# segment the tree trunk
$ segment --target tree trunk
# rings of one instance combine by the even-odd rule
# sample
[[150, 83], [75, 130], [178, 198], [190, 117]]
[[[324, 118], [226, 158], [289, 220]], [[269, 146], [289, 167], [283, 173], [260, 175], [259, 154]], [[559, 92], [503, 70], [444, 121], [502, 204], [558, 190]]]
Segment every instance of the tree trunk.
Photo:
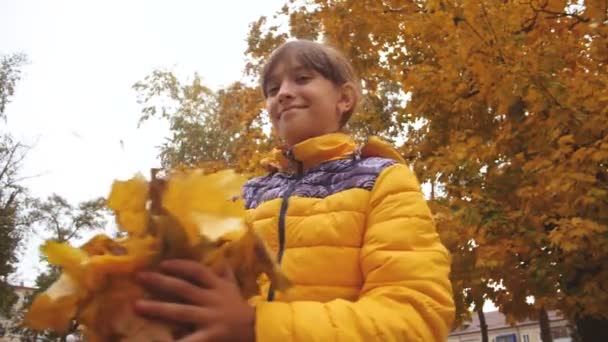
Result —
[[541, 307], [539, 311], [539, 322], [541, 333], [541, 340], [544, 342], [553, 342], [548, 314], [545, 308]]
[[576, 333], [578, 338], [577, 340], [581, 342], [604, 342], [608, 341], [608, 329], [605, 327], [608, 327], [608, 320], [599, 319], [587, 317], [578, 317], [575, 319]]
[[485, 319], [485, 315], [483, 312], [483, 305], [479, 306], [477, 306], [477, 312], [479, 320], [479, 325], [481, 330], [482, 338], [482, 342], [489, 342], [488, 333], [488, 327]]

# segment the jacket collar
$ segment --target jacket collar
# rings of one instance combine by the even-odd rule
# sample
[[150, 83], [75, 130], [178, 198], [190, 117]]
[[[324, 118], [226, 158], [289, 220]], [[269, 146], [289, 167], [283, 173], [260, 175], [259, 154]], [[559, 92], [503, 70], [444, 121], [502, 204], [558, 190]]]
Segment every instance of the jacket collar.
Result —
[[358, 156], [367, 157], [375, 156], [393, 159], [399, 162], [403, 163], [404, 161], [400, 154], [389, 144], [376, 137], [370, 137], [366, 143], [360, 147], [357, 144], [349, 135], [342, 133], [332, 133], [308, 139], [295, 145], [290, 149], [274, 149], [269, 156], [262, 161], [262, 165], [272, 172], [280, 171], [284, 172], [301, 173], [324, 162]]

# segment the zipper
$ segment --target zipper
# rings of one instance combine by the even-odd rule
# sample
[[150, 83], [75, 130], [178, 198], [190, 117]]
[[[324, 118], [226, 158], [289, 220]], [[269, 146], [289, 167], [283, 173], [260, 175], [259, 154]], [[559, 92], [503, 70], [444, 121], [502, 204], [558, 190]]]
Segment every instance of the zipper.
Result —
[[[278, 240], [279, 246], [277, 253], [277, 262], [280, 266], [284, 254], [286, 235], [285, 228], [286, 222], [286, 215], [289, 205], [289, 199], [291, 195], [295, 190], [297, 183], [303, 176], [303, 164], [295, 159], [291, 150], [288, 150], [286, 155], [290, 161], [296, 163], [297, 167], [297, 174], [292, 178], [293, 182], [288, 187], [282, 197], [281, 207], [280, 209], [278, 221]], [[275, 288], [271, 285], [268, 292], [267, 299], [268, 302], [272, 302], [275, 297]]]

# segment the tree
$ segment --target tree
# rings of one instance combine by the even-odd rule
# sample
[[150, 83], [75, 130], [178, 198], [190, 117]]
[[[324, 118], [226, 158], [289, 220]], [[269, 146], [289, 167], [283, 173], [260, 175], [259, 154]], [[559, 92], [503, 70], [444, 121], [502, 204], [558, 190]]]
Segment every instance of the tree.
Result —
[[[387, 136], [407, 135], [407, 142], [401, 149], [408, 156], [422, 180], [443, 187], [442, 203], [447, 212], [474, 223], [475, 229], [468, 229], [459, 250], [473, 249], [476, 259], [475, 268], [485, 267], [490, 273], [480, 272], [489, 284], [478, 296], [492, 297], [511, 322], [552, 309], [559, 309], [575, 322], [608, 318], [606, 288], [608, 280], [606, 271], [608, 230], [606, 221], [608, 96], [606, 3], [601, 1], [559, 1], [547, 0], [515, 1], [390, 1], [319, 1], [292, 2], [277, 14], [290, 22], [289, 33], [267, 24], [265, 17], [253, 24], [250, 31], [247, 69], [254, 76], [269, 52], [289, 37], [318, 37], [338, 47], [351, 58], [362, 79], [366, 95], [383, 104], [392, 98], [409, 101], [403, 106], [377, 106], [357, 117]], [[394, 130], [386, 130], [381, 122], [398, 124]], [[467, 279], [452, 279], [472, 290]], [[526, 302], [531, 295], [535, 298], [534, 306]]]
[[21, 74], [20, 68], [26, 63], [27, 59], [24, 54], [13, 54], [11, 55], [6, 55], [0, 56], [0, 118], [6, 119], [5, 113], [6, 105], [10, 102], [10, 98], [14, 95], [16, 84], [19, 81]]
[[11, 309], [17, 298], [12, 289], [7, 278], [15, 271], [15, 264], [17, 261], [17, 253], [23, 232], [23, 223], [20, 215], [26, 195], [26, 191], [24, 187], [19, 184], [19, 171], [27, 149], [22, 144], [15, 142], [10, 136], [6, 135], [0, 138], [0, 312], [7, 316]]
[[[7, 133], [1, 132], [0, 141], [0, 314], [8, 315], [17, 298], [9, 283], [8, 277], [14, 272], [17, 259], [17, 253], [22, 232], [21, 219], [20, 215], [26, 195], [26, 190], [20, 183], [21, 179], [19, 172], [27, 151], [27, 147], [16, 141]], [[16, 84], [20, 77], [20, 68], [26, 60], [25, 56], [21, 54], [6, 56], [0, 56], [0, 119], [6, 119], [5, 109], [15, 91]]]
[[104, 215], [105, 210], [105, 200], [102, 198], [97, 198], [92, 200], [84, 201], [75, 206], [71, 204], [64, 198], [56, 194], [52, 194], [46, 200], [34, 199], [30, 199], [29, 204], [30, 210], [28, 214], [27, 219], [33, 230], [36, 230], [40, 234], [46, 235], [48, 240], [63, 242], [68, 242], [81, 237], [83, 233], [103, 229], [106, 222]]
[[[278, 144], [277, 137], [264, 131], [270, 127], [270, 121], [264, 110], [265, 100], [257, 83], [257, 79], [264, 61], [274, 49], [288, 38], [287, 34], [262, 34], [267, 19], [263, 17], [251, 25], [251, 33], [248, 37], [247, 62], [244, 74], [255, 81], [238, 81], [225, 88], [214, 91], [203, 85], [198, 73], [186, 82], [181, 82], [174, 73], [166, 70], [156, 70], [132, 87], [138, 92], [139, 101], [143, 106], [140, 124], [154, 117], [168, 120], [172, 136], [160, 147], [160, 158], [164, 168], [199, 165], [214, 169], [230, 167], [253, 175], [263, 173], [260, 162]], [[394, 120], [393, 112], [399, 110], [401, 102], [399, 85], [390, 79], [375, 77], [374, 81], [377, 86], [373, 92], [367, 87], [358, 115], [349, 123], [349, 128], [355, 137], [362, 139], [373, 134], [392, 141], [400, 131], [393, 126], [403, 124]], [[302, 37], [314, 38], [318, 33], [309, 15], [291, 18], [292, 25], [304, 25], [293, 30]], [[288, 14], [287, 6], [281, 13]]]
[[[592, 341], [591, 336], [602, 338], [600, 326], [608, 317], [608, 182], [608, 12], [606, 1], [536, 0], [523, 1], [465, 0], [338, 0], [289, 1], [274, 17], [289, 23], [288, 28], [270, 23], [265, 16], [250, 25], [245, 75], [257, 80], [261, 66], [272, 50], [291, 37], [320, 39], [337, 47], [351, 59], [363, 83], [364, 100], [351, 125], [355, 135], [377, 134], [394, 141], [407, 140], [400, 148], [423, 182], [430, 184], [435, 193], [431, 202], [436, 214], [445, 216], [438, 230], [454, 255], [452, 276], [458, 313], [464, 313], [473, 304], [480, 313], [483, 300], [492, 299], [511, 323], [527, 317], [543, 317], [547, 310], [558, 309], [576, 324], [584, 341]], [[251, 160], [269, 147], [267, 137], [248, 138], [249, 128], [265, 122], [260, 100], [254, 100], [254, 88], [242, 83], [235, 92], [226, 90], [226, 107], [216, 106], [206, 114], [215, 118], [213, 131], [223, 128], [227, 135], [223, 143], [191, 151], [195, 159], [229, 143], [229, 154], [222, 155], [232, 165], [243, 159]], [[195, 142], [198, 135], [184, 132], [171, 143]], [[177, 95], [182, 88], [171, 82], [166, 89]], [[187, 103], [180, 103], [176, 108], [188, 108]], [[246, 150], [248, 139], [255, 143]], [[461, 235], [454, 239], [452, 229]], [[239, 154], [241, 147], [248, 153]]]
[[154, 117], [160, 118], [168, 121], [172, 136], [160, 147], [160, 156], [162, 165], [165, 169], [184, 166], [203, 166], [213, 169], [217, 169], [230, 167], [242, 171], [253, 173], [259, 172], [259, 161], [272, 145], [272, 138], [265, 135], [262, 128], [266, 122], [261, 115], [264, 102], [261, 93], [257, 88], [248, 86], [238, 81], [224, 89], [214, 91], [202, 84], [199, 76], [195, 74], [190, 82], [181, 82], [171, 71], [155, 70], [152, 74], [133, 86], [138, 93], [140, 102], [143, 106], [140, 124]]
[[183, 85], [172, 72], [163, 70], [156, 70], [142, 81], [136, 83], [133, 87], [138, 93], [139, 103], [143, 105], [142, 115], [139, 121], [140, 125], [151, 118], [158, 118], [168, 120], [170, 125], [169, 127], [173, 135], [161, 146], [160, 151], [161, 162], [164, 167], [176, 167], [184, 164], [189, 165], [195, 164], [201, 160], [225, 161], [229, 158], [224, 151], [222, 147], [227, 145], [229, 137], [220, 130], [215, 119], [217, 105], [217, 94], [202, 84], [199, 76], [195, 74], [191, 83]]
[[[73, 205], [57, 194], [53, 194], [46, 199], [29, 199], [29, 212], [27, 216], [27, 221], [31, 229], [36, 235], [43, 236], [48, 240], [73, 243], [85, 233], [103, 229], [106, 223], [104, 215], [106, 210], [104, 198], [98, 198], [82, 202], [77, 205]], [[24, 303], [24, 308], [29, 307], [36, 295], [44, 291], [57, 280], [61, 272], [57, 267], [50, 266], [47, 270], [37, 276], [35, 286], [36, 290], [28, 296]], [[15, 328], [21, 335], [30, 338], [35, 337], [39, 333], [22, 328]], [[58, 336], [52, 333], [46, 333], [45, 336], [50, 339], [65, 341], [65, 336]], [[21, 310], [19, 322], [22, 318], [23, 310]], [[74, 332], [77, 327], [75, 325], [71, 332]], [[43, 262], [47, 261], [42, 257]]]

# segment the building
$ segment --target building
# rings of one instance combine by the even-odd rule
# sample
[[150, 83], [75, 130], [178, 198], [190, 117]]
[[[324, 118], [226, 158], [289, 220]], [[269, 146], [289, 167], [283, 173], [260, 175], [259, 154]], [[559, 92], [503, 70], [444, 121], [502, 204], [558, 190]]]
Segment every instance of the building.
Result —
[[[14, 326], [16, 322], [16, 317], [3, 317], [0, 314], [0, 341], [12, 342], [13, 341], [21, 341], [20, 335], [15, 334], [10, 331], [12, 326]], [[22, 285], [13, 286], [13, 290], [18, 297], [15, 305], [15, 309], [18, 310], [23, 307], [27, 296], [33, 292], [36, 288], [29, 287]]]
[[[20, 314], [13, 317], [4, 317], [0, 314], [0, 342], [52, 342], [43, 336], [37, 336], [35, 339], [31, 337], [30, 338], [26, 338], [15, 332], [10, 331], [21, 322]], [[14, 291], [18, 298], [14, 306], [13, 311], [16, 313], [22, 312], [25, 308], [25, 301], [27, 298], [36, 288], [24, 286], [22, 283], [20, 286], [12, 285]], [[74, 342], [81, 341], [81, 338], [79, 334], [71, 334], [66, 337], [66, 342]]]
[[[538, 321], [528, 320], [517, 323], [517, 325], [512, 326], [507, 323], [504, 315], [497, 311], [485, 313], [486, 323], [488, 326], [488, 336], [490, 342], [541, 342], [540, 333], [540, 327]], [[461, 328], [457, 329], [450, 334], [448, 338], [448, 342], [481, 342], [481, 331], [477, 315], [473, 315], [473, 321]], [[555, 311], [548, 312], [551, 330], [554, 342], [571, 342], [570, 331], [568, 327], [568, 321], [562, 317]]]

